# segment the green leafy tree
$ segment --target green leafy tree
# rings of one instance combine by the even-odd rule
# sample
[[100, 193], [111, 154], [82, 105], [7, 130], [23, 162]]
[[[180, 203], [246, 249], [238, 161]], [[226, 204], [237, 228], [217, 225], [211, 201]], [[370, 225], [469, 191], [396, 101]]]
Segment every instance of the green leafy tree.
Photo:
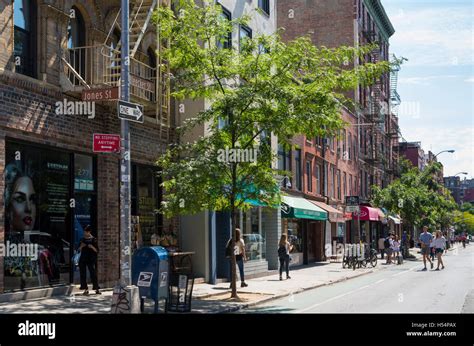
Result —
[[400, 178], [393, 181], [390, 185], [383, 189], [376, 186], [373, 187], [373, 198], [372, 200], [375, 205], [381, 206], [393, 212], [400, 214], [405, 223], [410, 227], [420, 227], [425, 225], [434, 228], [444, 229], [453, 224], [456, 207], [454, 200], [447, 189], [443, 187], [438, 177], [441, 167], [439, 163], [432, 163], [420, 172], [419, 169], [412, 166], [406, 160], [400, 163], [402, 173]]
[[[184, 0], [175, 2], [174, 11], [160, 8], [155, 18], [159, 24], [159, 37], [170, 41], [164, 57], [169, 63], [173, 72], [173, 96], [178, 99], [205, 99], [211, 101], [210, 106], [187, 120], [179, 129], [180, 141], [156, 162], [161, 168], [166, 195], [161, 210], [165, 215], [190, 214], [205, 210], [229, 211], [231, 216], [233, 246], [236, 238], [236, 212], [251, 208], [250, 199], [268, 206], [280, 205], [279, 181], [290, 172], [277, 171], [272, 167], [275, 157], [271, 144], [272, 138], [289, 147], [295, 134], [304, 134], [310, 138], [336, 136], [345, 125], [340, 116], [342, 105], [352, 106], [342, 93], [355, 88], [360, 84], [369, 85], [390, 69], [388, 62], [365, 63], [354, 68], [353, 59], [361, 59], [376, 46], [358, 48], [344, 47], [333, 49], [313, 46], [309, 37], [302, 37], [285, 44], [278, 33], [270, 35], [257, 35], [242, 42], [239, 48], [223, 48], [224, 42], [232, 31], [249, 21], [249, 15], [230, 21], [222, 17], [222, 8], [210, 1], [199, 7], [192, 0]], [[222, 154], [226, 149], [236, 152], [247, 150], [256, 150], [256, 160], [237, 160]], [[191, 141], [189, 135], [195, 127], [205, 128], [207, 135]], [[237, 298], [236, 287], [235, 256], [232, 256], [232, 298]]]
[[463, 231], [467, 232], [471, 234], [474, 234], [474, 214], [468, 211], [457, 211], [454, 218], [455, 224], [457, 229]]

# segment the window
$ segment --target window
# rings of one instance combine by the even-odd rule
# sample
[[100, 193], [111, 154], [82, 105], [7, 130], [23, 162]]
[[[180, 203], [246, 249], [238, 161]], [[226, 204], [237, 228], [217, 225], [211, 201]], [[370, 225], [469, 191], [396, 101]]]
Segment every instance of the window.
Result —
[[341, 171], [339, 170], [337, 170], [337, 197], [340, 201], [341, 197]]
[[16, 0], [14, 3], [14, 45], [15, 67], [15, 72], [22, 74], [35, 78], [36, 78], [36, 74], [34, 62], [36, 61], [36, 1], [32, 0]]
[[[131, 199], [131, 212], [132, 216], [139, 216], [139, 223], [142, 234], [143, 245], [152, 245], [152, 236], [158, 239], [162, 234], [162, 215], [154, 212], [161, 204], [161, 199], [162, 191], [160, 186], [160, 179], [156, 173], [156, 168], [142, 165], [132, 164]], [[176, 243], [175, 235], [171, 234], [172, 240], [168, 240], [167, 246], [174, 245], [171, 243]]]
[[317, 194], [321, 194], [321, 181], [320, 179], [321, 169], [320, 165], [316, 165], [316, 170], [315, 174], [316, 178], [316, 192]]
[[356, 160], [357, 160], [358, 157], [357, 156], [358, 145], [357, 140], [356, 135], [354, 135], [353, 140], [353, 159]]
[[348, 141], [347, 144], [348, 145], [347, 152], [347, 159], [350, 160], [352, 159], [352, 151], [351, 153], [352, 147], [352, 135], [349, 131]]
[[353, 188], [352, 183], [352, 176], [353, 175], [349, 174], [349, 191], [348, 191], [350, 196], [354, 195], [354, 192], [352, 186]]
[[[67, 47], [69, 50], [69, 54], [70, 64], [79, 75], [84, 79], [85, 77], [85, 68], [86, 64], [85, 59], [85, 49], [76, 49], [78, 48], [86, 46], [85, 37], [85, 23], [80, 11], [75, 7], [73, 5], [72, 10], [74, 10], [74, 17], [69, 20], [67, 31]], [[72, 83], [76, 85], [80, 85], [80, 80], [74, 76], [72, 76]]]
[[[217, 45], [219, 48], [230, 49], [232, 48], [232, 32], [230, 31], [225, 35], [217, 40]], [[227, 9], [222, 6], [222, 12], [221, 17], [226, 20], [231, 21], [232, 17], [231, 18], [231, 13]]]
[[245, 45], [245, 41], [252, 38], [252, 30], [249, 28], [243, 25], [240, 26], [239, 37], [239, 42], [240, 50], [242, 51], [243, 46]]
[[322, 138], [320, 137], [316, 137], [315, 140], [315, 144], [319, 147], [323, 146], [322, 145]]
[[330, 166], [329, 169], [329, 175], [331, 178], [331, 192], [330, 196], [334, 198], [336, 198], [336, 190], [334, 185], [336, 184], [336, 171], [333, 166]]
[[242, 232], [242, 237], [244, 241], [247, 257], [251, 260], [260, 260], [265, 259], [266, 252], [265, 233], [265, 227], [263, 227], [262, 208], [258, 207], [254, 207], [244, 212], [240, 211], [239, 223], [238, 224]]
[[[283, 145], [279, 144], [278, 147], [278, 170], [289, 171], [291, 171], [291, 152], [290, 150], [286, 151], [283, 146]], [[291, 178], [288, 182], [288, 179], [284, 179], [281, 183], [282, 188], [283, 187], [291, 187]]]
[[263, 10], [262, 11], [268, 15], [270, 14], [270, 0], [258, 0], [258, 7]]
[[344, 130], [343, 135], [342, 142], [343, 140], [342, 147], [342, 156], [344, 160], [347, 160], [348, 159], [346, 149], [346, 130]]
[[306, 163], [306, 172], [307, 186], [307, 190], [310, 192], [312, 192], [312, 175], [311, 164], [311, 160], [307, 160]]
[[344, 197], [348, 195], [347, 192], [347, 179], [346, 172], [344, 172], [343, 175], [343, 195]]
[[301, 150], [299, 149], [298, 148], [295, 152], [295, 172], [296, 178], [295, 176], [296, 182], [296, 189], [301, 191], [302, 187], [301, 172]]

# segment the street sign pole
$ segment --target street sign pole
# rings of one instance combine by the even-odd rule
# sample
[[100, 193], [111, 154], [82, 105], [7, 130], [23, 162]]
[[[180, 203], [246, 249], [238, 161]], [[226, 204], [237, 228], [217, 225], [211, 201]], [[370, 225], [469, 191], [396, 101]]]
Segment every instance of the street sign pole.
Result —
[[[129, 122], [126, 120], [121, 120], [121, 153], [120, 178], [120, 284], [115, 287], [112, 305], [112, 313], [136, 313], [140, 311], [139, 304], [138, 287], [132, 286], [131, 277], [131, 203], [130, 194], [131, 196], [130, 186], [130, 139]], [[121, 37], [121, 86], [120, 99], [124, 101], [128, 102], [130, 98], [129, 78], [130, 74], [129, 67], [130, 62], [129, 51], [129, 0], [121, 0], [121, 26], [122, 30]], [[125, 309], [119, 307], [119, 299], [123, 302], [122, 296], [126, 296], [129, 304]]]

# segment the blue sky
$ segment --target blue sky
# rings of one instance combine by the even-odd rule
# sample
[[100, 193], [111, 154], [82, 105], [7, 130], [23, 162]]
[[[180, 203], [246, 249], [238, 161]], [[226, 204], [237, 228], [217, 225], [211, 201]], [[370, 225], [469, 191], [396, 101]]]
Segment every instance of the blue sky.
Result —
[[474, 2], [470, 0], [382, 0], [385, 9], [396, 31], [390, 40], [390, 51], [396, 55], [406, 57], [409, 61], [404, 63], [398, 77], [398, 91], [402, 100], [399, 112], [399, 123], [403, 137], [408, 141], [420, 141], [426, 153], [429, 149], [436, 154], [442, 150], [455, 149], [455, 154], [443, 153], [437, 157], [443, 163], [445, 176], [464, 171], [469, 173], [468, 178], [474, 178]]

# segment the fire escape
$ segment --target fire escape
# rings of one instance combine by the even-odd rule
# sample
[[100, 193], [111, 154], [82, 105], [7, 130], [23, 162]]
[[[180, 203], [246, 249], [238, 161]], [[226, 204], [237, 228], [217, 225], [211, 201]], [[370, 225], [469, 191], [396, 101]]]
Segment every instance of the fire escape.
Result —
[[398, 122], [398, 117], [399, 105], [401, 104], [401, 100], [400, 96], [397, 91], [398, 79], [398, 73], [400, 70], [400, 65], [404, 60], [399, 61], [393, 54], [391, 62], [390, 81], [390, 104], [391, 110], [388, 136], [389, 136], [390, 147], [392, 151], [391, 160], [390, 164], [387, 171], [395, 177], [399, 175], [398, 165], [399, 159], [399, 142], [400, 132]]
[[[144, 105], [145, 119], [151, 119], [160, 125], [160, 138], [168, 141], [171, 117], [170, 110], [170, 101], [169, 66], [162, 58], [163, 48], [169, 44], [157, 37], [156, 42], [157, 49], [152, 60], [148, 55], [140, 51], [139, 48], [146, 31], [150, 24], [152, 15], [157, 6], [169, 6], [169, 0], [131, 0], [131, 4], [129, 24], [130, 45], [129, 49], [130, 77], [130, 87], [131, 101]], [[100, 44], [83, 47], [77, 47], [65, 50], [60, 58], [61, 64], [61, 85], [65, 91], [73, 94], [81, 92], [85, 89], [95, 89], [115, 87], [120, 87], [121, 57], [121, 43], [116, 33], [121, 31], [121, 11], [119, 10], [104, 42]], [[104, 101], [102, 105], [111, 107], [112, 111], [116, 107], [115, 103]]]
[[[368, 146], [367, 151], [363, 157], [363, 161], [365, 162], [366, 170], [374, 179], [373, 183], [377, 185], [377, 181], [383, 179], [387, 163], [386, 153], [387, 147], [384, 143], [386, 134], [385, 130], [386, 124], [386, 114], [388, 110], [384, 106], [384, 97], [382, 91], [383, 78], [377, 78], [372, 85], [369, 90], [368, 102], [363, 110], [365, 117], [365, 123], [368, 124], [366, 128], [366, 132], [368, 140]], [[368, 54], [367, 61], [371, 63], [378, 63], [381, 58], [380, 46]], [[376, 42], [375, 28], [371, 28], [362, 32], [367, 43], [372, 43]]]

